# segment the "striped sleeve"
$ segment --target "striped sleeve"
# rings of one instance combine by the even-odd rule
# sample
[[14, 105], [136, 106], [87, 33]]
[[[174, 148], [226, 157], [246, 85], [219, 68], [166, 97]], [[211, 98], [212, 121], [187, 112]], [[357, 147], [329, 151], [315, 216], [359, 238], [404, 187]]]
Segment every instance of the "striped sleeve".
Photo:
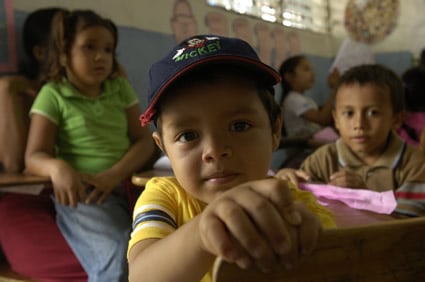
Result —
[[155, 229], [154, 232], [158, 232], [158, 235], [162, 234], [166, 235], [174, 231], [177, 227], [175, 218], [171, 212], [167, 209], [160, 205], [154, 204], [146, 204], [139, 207], [134, 211], [133, 230], [131, 236], [132, 238], [139, 232], [143, 230], [149, 229]]
[[395, 212], [399, 214], [412, 217], [419, 216], [425, 216], [425, 182], [405, 182], [400, 188], [396, 190], [395, 194], [397, 201], [397, 207]]

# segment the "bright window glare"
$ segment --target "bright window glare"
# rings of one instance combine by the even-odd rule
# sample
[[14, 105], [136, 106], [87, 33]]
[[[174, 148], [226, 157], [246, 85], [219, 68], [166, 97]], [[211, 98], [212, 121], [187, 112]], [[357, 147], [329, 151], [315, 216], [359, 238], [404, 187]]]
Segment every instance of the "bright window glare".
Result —
[[316, 32], [327, 33], [331, 31], [329, 9], [330, 1], [328, 0], [207, 0], [208, 5], [216, 7], [220, 7], [234, 12], [240, 14], [245, 14], [257, 17], [265, 21], [280, 23], [285, 26], [311, 30]]

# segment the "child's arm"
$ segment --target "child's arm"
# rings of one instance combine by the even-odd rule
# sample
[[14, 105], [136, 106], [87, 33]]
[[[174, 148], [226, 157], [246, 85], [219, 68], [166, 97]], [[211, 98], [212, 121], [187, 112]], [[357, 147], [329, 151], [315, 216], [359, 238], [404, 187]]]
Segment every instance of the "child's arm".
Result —
[[321, 228], [319, 219], [309, 210], [301, 204], [293, 204], [290, 192], [284, 181], [272, 178], [242, 184], [225, 192], [210, 203], [202, 213], [163, 239], [152, 239], [141, 241], [132, 247], [129, 254], [129, 261], [130, 281], [138, 281], [142, 278], [147, 281], [198, 281], [211, 269], [214, 259], [218, 256], [243, 268], [254, 264], [264, 270], [270, 270], [282, 263], [288, 266], [294, 265], [299, 260], [299, 253], [308, 254], [315, 247]]
[[337, 69], [334, 69], [328, 76], [328, 86], [330, 89], [330, 93], [324, 106], [318, 110], [314, 109], [311, 109], [303, 113], [302, 117], [312, 122], [318, 123], [323, 126], [330, 125], [332, 122], [332, 112], [335, 94], [335, 88], [338, 81], [340, 75]]
[[115, 187], [133, 173], [139, 170], [145, 166], [153, 162], [158, 156], [158, 152], [156, 149], [150, 130], [146, 127], [141, 127], [139, 122], [140, 110], [140, 105], [137, 103], [129, 108], [127, 111], [127, 116], [129, 132], [129, 137], [131, 141], [131, 146], [123, 157], [113, 166], [107, 170], [94, 176], [86, 176], [85, 181], [95, 186], [94, 189], [87, 198], [85, 202], [89, 203], [100, 196], [97, 203], [102, 203]]
[[82, 184], [81, 175], [65, 162], [65, 161], [55, 158], [55, 146], [57, 127], [54, 123], [42, 115], [36, 114], [32, 114], [30, 129], [25, 157], [26, 165], [26, 171], [32, 174], [46, 176], [50, 176], [57, 201], [61, 204], [66, 205], [76, 206], [77, 202], [85, 198], [85, 188]]
[[33, 91], [32, 87], [26, 78], [18, 76], [12, 76], [10, 77], [1, 77], [0, 82], [0, 161], [2, 164], [4, 171], [16, 173], [17, 172], [21, 172], [24, 166], [24, 158], [28, 129], [27, 115], [30, 98], [26, 95], [21, 95], [25, 92]]

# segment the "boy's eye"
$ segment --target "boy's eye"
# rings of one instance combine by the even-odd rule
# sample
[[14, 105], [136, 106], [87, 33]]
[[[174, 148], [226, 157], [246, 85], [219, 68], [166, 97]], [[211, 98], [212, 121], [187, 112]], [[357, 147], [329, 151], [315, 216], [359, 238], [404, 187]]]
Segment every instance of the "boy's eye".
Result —
[[353, 115], [353, 111], [343, 111], [342, 114], [344, 117], [352, 117]]
[[379, 114], [379, 111], [374, 109], [371, 109], [367, 111], [367, 115], [370, 116], [375, 116]]
[[189, 142], [197, 138], [198, 136], [199, 135], [195, 132], [185, 132], [178, 136], [177, 140], [180, 142], [184, 143]]
[[112, 53], [113, 51], [113, 49], [111, 48], [105, 48], [105, 52], [108, 53]]
[[248, 130], [252, 126], [248, 123], [243, 121], [237, 121], [239, 122], [234, 122], [231, 126], [231, 130], [239, 132]]

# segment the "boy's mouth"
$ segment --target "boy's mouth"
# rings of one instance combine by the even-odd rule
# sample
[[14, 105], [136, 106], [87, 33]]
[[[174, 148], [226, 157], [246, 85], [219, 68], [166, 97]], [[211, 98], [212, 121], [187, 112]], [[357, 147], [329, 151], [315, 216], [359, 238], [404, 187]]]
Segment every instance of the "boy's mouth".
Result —
[[352, 140], [356, 142], [361, 143], [366, 142], [368, 139], [368, 137], [364, 135], [359, 135], [361, 136], [356, 136], [349, 138]]
[[225, 172], [221, 172], [223, 173], [216, 173], [204, 178], [205, 180], [205, 181], [216, 184], [223, 184], [228, 183], [234, 180], [238, 175], [237, 173]]

